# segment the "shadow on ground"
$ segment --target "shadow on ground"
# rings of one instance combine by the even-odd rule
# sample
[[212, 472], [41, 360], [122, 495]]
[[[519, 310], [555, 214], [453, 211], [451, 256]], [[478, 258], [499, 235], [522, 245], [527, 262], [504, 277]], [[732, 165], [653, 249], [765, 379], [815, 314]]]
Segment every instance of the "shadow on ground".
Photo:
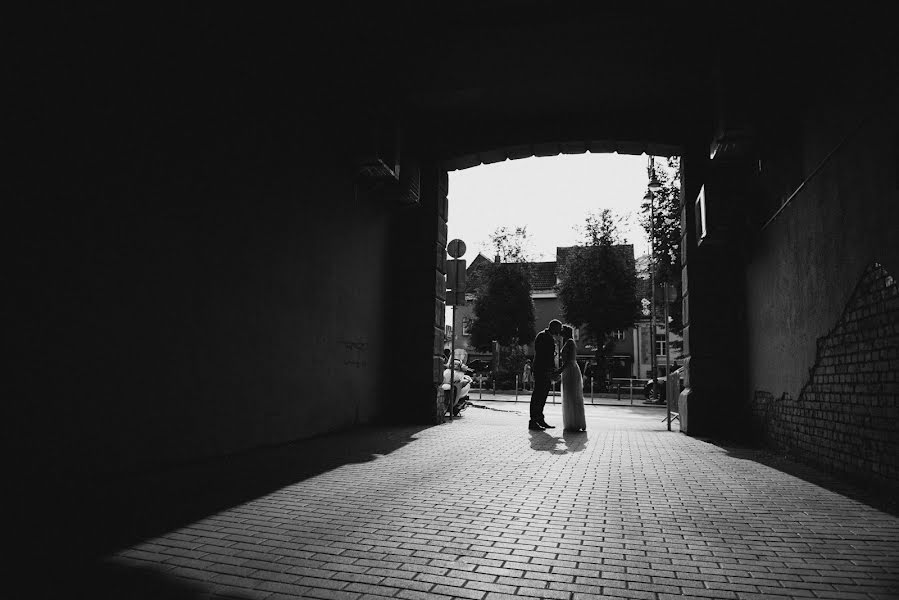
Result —
[[782, 472], [828, 490], [892, 515], [899, 516], [899, 498], [888, 491], [870, 487], [861, 482], [855, 482], [824, 471], [788, 455], [778, 454], [763, 448], [704, 439], [703, 441], [722, 448], [732, 457], [743, 460], [750, 460]]
[[222, 595], [213, 593], [209, 587], [180, 578], [170, 576], [151, 568], [120, 565], [105, 562], [83, 570], [63, 581], [56, 582], [48, 592], [52, 592], [56, 597], [87, 598], [98, 600], [117, 600], [121, 599], [138, 600], [214, 600], [223, 599], [240, 600], [248, 597], [231, 590]]
[[587, 432], [572, 432], [564, 431], [559, 434], [551, 434], [546, 431], [541, 431], [531, 430], [529, 432], [531, 449], [537, 451], [545, 451], [551, 454], [558, 455], [582, 451], [585, 447], [588, 440], [588, 436]]
[[[345, 465], [371, 461], [409, 444], [425, 426], [396, 428], [366, 427], [224, 457], [195, 462], [174, 468], [98, 482], [79, 481], [47, 482], [39, 506], [30, 506], [26, 518], [30, 529], [20, 557], [32, 564], [46, 564], [47, 558], [59, 571], [53, 575], [89, 587], [108, 581], [112, 586], [135, 582], [155, 586], [179, 585], [153, 576], [105, 565], [94, 568], [98, 558], [279, 490], [284, 487]], [[180, 589], [147, 597], [191, 598], [194, 590]], [[117, 596], [144, 598], [128, 592]]]

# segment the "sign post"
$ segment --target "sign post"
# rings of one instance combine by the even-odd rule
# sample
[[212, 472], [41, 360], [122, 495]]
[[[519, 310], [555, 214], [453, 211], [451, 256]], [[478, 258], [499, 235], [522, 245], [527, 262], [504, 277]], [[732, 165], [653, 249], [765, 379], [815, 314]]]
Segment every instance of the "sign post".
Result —
[[447, 301], [452, 305], [452, 329], [450, 363], [450, 399], [448, 408], [450, 419], [454, 416], [455, 393], [454, 376], [456, 325], [456, 305], [465, 303], [466, 271], [465, 261], [460, 258], [466, 251], [465, 243], [460, 239], [454, 239], [447, 244], [447, 252], [453, 259], [446, 261], [447, 283]]
[[672, 411], [672, 402], [678, 402], [680, 389], [679, 380], [673, 384], [670, 369], [670, 350], [669, 327], [669, 303], [675, 301], [677, 297], [677, 291], [674, 285], [666, 282], [665, 287], [665, 329], [666, 351], [666, 393], [667, 415], [667, 425], [668, 431], [671, 431], [671, 423], [673, 419], [679, 417], [678, 411]]

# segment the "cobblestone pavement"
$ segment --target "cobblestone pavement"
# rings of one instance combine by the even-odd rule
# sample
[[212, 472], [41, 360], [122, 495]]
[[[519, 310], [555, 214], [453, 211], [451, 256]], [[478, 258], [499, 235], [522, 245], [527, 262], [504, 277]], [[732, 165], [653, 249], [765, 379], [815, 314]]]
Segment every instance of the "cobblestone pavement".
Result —
[[[472, 599], [551, 598], [578, 600], [605, 598], [730, 598], [899, 598], [899, 518], [766, 463], [757, 452], [727, 448], [666, 430], [658, 408], [587, 406], [588, 433], [528, 432], [526, 405], [482, 401], [449, 424], [429, 428], [378, 430], [371, 434], [399, 442], [383, 454], [330, 462], [324, 468], [255, 497], [108, 554], [102, 564], [118, 573], [118, 584], [108, 584], [112, 595], [133, 597], [137, 580], [145, 597], [209, 598], [468, 598]], [[314, 461], [347, 452], [370, 437], [342, 433], [295, 445]], [[559, 405], [547, 407], [547, 421], [561, 426]]]

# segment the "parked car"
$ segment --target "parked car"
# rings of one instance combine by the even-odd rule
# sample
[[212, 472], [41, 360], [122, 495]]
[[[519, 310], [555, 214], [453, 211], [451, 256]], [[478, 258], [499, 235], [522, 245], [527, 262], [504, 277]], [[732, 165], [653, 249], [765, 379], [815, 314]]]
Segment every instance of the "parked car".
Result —
[[491, 361], [486, 361], [481, 359], [477, 359], [468, 363], [468, 367], [476, 373], [486, 373], [490, 371], [491, 367]]
[[[657, 386], [659, 397], [657, 401], [661, 403], [667, 401], [667, 377], [664, 376], [656, 378]], [[646, 380], [644, 387], [644, 393], [647, 400], [653, 400], [653, 379]], [[681, 367], [671, 373], [673, 374], [677, 374], [679, 379], [679, 390], [684, 390], [684, 368]]]

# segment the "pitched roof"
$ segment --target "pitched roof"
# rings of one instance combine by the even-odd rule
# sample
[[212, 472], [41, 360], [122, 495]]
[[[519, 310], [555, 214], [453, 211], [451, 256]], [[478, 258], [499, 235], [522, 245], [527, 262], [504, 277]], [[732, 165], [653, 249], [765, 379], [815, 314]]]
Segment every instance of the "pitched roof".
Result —
[[466, 270], [468, 273], [475, 269], [486, 263], [493, 262], [488, 258], [479, 252], [478, 254], [471, 262]]
[[[636, 264], [634, 254], [634, 248], [632, 244], [619, 244], [612, 246], [613, 251], [630, 264], [634, 269]], [[566, 263], [574, 250], [584, 246], [570, 246], [566, 247], [556, 247], [556, 261], [560, 266]]]
[[[533, 291], [549, 291], [553, 289], [557, 282], [559, 267], [567, 261], [573, 252], [578, 246], [556, 247], [556, 261], [523, 263]], [[479, 253], [466, 270], [467, 281], [466, 286], [470, 292], [475, 290], [480, 283], [480, 271], [486, 264], [494, 264], [491, 260]], [[633, 245], [629, 244], [615, 245], [613, 249], [634, 267], [635, 263]]]
[[[556, 262], [552, 262], [543, 262], [521, 263], [532, 289], [536, 291], [550, 291], [556, 283]], [[479, 254], [473, 261], [466, 271], [466, 286], [469, 292], [473, 292], [481, 283], [481, 274], [485, 265], [494, 264], [493, 262]], [[502, 263], [506, 265], [515, 263]]]
[[557, 262], [535, 262], [533, 263], [526, 263], [528, 278], [532, 288], [535, 291], [543, 291], [550, 290], [555, 286], [557, 273], [556, 270]]
[[493, 262], [482, 254], [479, 253], [468, 266], [466, 270], [466, 286], [467, 292], [473, 292], [480, 284], [480, 272], [484, 266]]

